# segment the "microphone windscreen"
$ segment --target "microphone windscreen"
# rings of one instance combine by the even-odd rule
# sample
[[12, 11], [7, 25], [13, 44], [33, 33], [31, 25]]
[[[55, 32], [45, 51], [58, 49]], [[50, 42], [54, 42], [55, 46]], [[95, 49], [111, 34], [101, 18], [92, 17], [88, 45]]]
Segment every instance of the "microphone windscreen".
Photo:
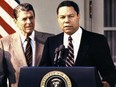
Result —
[[59, 50], [58, 46], [55, 50], [55, 55]]
[[65, 46], [64, 45], [60, 45], [59, 47], [59, 51], [65, 48]]

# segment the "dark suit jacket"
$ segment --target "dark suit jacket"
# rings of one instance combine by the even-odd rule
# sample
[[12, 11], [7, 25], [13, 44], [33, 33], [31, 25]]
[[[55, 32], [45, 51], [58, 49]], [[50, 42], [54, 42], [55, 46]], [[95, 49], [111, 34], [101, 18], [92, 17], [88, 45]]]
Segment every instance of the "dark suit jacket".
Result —
[[[7, 87], [2, 85], [5, 85], [6, 81], [7, 80], [3, 77], [7, 77], [8, 78], [10, 83], [9, 85], [12, 87], [17, 87], [19, 78], [20, 68], [26, 66], [27, 66], [26, 60], [22, 46], [22, 44], [18, 33], [15, 33], [10, 35], [6, 37], [5, 37], [0, 40], [0, 87]], [[35, 42], [35, 62], [34, 66], [39, 66], [39, 62], [40, 63], [43, 50], [45, 39], [46, 41], [47, 37], [51, 36], [53, 34], [51, 34], [40, 32], [35, 31], [35, 38], [34, 36]]]
[[[75, 63], [74, 66], [95, 66], [99, 71], [104, 80], [108, 81], [110, 84], [114, 83], [116, 78], [115, 66], [114, 65], [110, 54], [110, 50], [106, 39], [103, 35], [100, 35], [95, 33], [89, 32], [83, 29], [81, 30], [83, 31], [82, 34], [81, 43], [79, 49], [78, 55]], [[52, 37], [49, 37], [46, 42], [45, 45], [43, 53], [42, 60], [40, 64], [40, 66], [54, 66], [54, 63], [55, 53], [54, 53], [56, 48], [60, 46], [62, 43], [63, 45], [63, 39], [64, 33], [61, 33], [57, 35]]]

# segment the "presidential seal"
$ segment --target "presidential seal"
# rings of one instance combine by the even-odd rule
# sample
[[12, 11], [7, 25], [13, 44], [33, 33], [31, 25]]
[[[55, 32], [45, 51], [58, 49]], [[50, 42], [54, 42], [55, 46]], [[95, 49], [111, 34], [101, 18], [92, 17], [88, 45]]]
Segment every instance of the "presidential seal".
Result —
[[72, 87], [71, 81], [68, 76], [64, 73], [60, 71], [51, 71], [47, 73], [42, 79], [40, 85], [40, 87]]

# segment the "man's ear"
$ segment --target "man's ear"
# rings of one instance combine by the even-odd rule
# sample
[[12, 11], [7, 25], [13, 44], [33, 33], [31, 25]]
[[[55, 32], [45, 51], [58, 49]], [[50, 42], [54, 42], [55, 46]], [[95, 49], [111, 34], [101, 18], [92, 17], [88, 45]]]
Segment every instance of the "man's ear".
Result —
[[80, 14], [77, 15], [80, 20]]
[[13, 21], [16, 27], [17, 27], [17, 19], [13, 18]]

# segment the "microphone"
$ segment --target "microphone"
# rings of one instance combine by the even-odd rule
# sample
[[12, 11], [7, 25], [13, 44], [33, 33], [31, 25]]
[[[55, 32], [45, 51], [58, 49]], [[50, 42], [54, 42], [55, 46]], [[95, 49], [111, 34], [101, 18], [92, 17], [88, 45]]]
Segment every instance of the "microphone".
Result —
[[57, 61], [59, 53], [59, 49], [58, 46], [55, 50], [55, 56], [54, 61], [54, 65], [57, 65]]
[[65, 48], [65, 46], [64, 45], [60, 45], [59, 48], [59, 50], [58, 61], [61, 57], [62, 59], [62, 53]]
[[64, 57], [64, 53], [65, 47], [64, 45], [60, 45], [59, 47], [59, 51], [58, 60], [57, 59], [58, 66], [63, 66], [64, 64], [64, 60], [63, 62]]
[[54, 64], [56, 66], [65, 66], [65, 61], [68, 53], [68, 49], [66, 49], [64, 45], [61, 45], [55, 49], [55, 53]]

